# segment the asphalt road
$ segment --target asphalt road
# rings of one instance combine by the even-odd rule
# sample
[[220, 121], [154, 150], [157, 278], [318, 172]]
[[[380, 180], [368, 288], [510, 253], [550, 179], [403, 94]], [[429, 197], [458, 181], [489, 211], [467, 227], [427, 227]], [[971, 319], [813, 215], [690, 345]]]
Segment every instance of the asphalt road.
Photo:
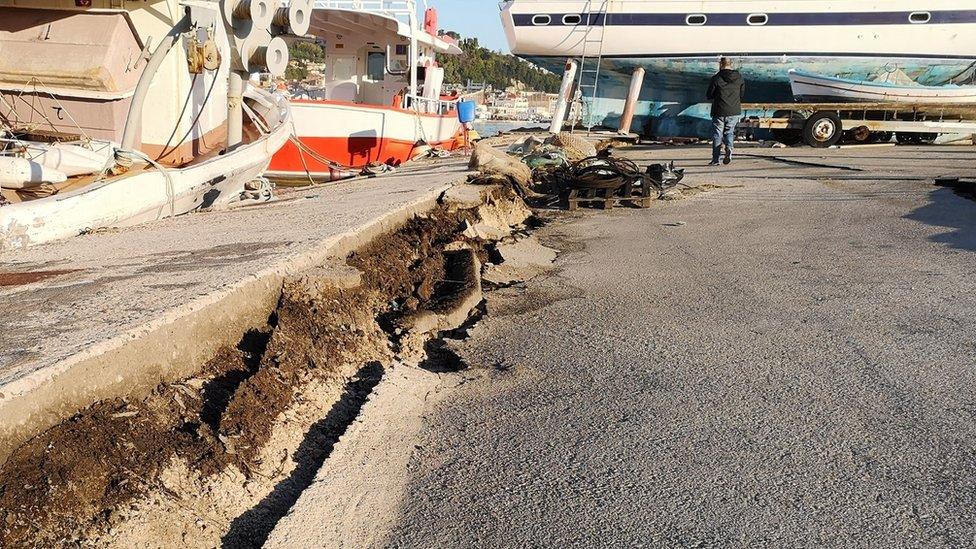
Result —
[[[387, 545], [410, 547], [967, 547], [976, 543], [976, 203], [922, 181], [755, 179], [644, 211], [589, 212], [573, 222], [557, 222], [539, 231], [543, 241], [565, 251], [552, 274], [491, 294], [488, 317], [461, 347], [470, 369], [457, 375], [465, 379], [428, 414], [410, 466], [408, 496]], [[875, 163], [889, 167], [899, 153], [893, 150]], [[743, 161], [732, 166], [742, 171], [766, 169]]]

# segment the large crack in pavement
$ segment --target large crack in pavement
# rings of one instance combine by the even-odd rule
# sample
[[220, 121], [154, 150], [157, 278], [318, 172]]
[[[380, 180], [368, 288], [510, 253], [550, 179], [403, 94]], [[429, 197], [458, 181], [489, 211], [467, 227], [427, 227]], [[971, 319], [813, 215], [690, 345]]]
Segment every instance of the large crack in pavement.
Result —
[[[371, 242], [342, 261], [326, 264], [285, 282], [278, 304], [264, 328], [243, 335], [237, 347], [223, 349], [191, 378], [159, 385], [149, 393], [98, 402], [20, 446], [0, 468], [0, 547], [110, 546], [258, 547], [307, 487], [382, 378], [396, 365], [417, 365], [435, 371], [453, 371], [463, 366], [445, 342], [462, 336], [469, 320], [482, 314], [481, 265], [492, 260], [494, 241], [522, 226], [530, 213], [509, 187], [465, 187], [448, 192], [438, 207]], [[487, 225], [495, 227], [492, 238], [483, 237]]]

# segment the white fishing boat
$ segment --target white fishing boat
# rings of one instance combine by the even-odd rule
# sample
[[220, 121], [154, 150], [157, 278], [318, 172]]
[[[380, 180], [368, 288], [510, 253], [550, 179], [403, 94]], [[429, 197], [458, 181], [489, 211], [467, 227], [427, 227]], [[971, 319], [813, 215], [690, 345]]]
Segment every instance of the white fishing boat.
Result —
[[[103, 228], [128, 226], [242, 199], [245, 187], [259, 180], [273, 153], [287, 140], [292, 122], [287, 100], [246, 84], [247, 68], [281, 71], [288, 58], [284, 44], [270, 33], [272, 18], [251, 20], [247, 9], [268, 9], [267, 0], [252, 0], [249, 5], [199, 0], [151, 0], [139, 3], [79, 0], [70, 5], [57, 0], [18, 1], [0, 0], [0, 147], [0, 250], [41, 243]], [[227, 36], [239, 17], [248, 17], [246, 26], [261, 37], [248, 42]], [[292, 24], [275, 11], [278, 23]]]
[[267, 175], [275, 179], [328, 181], [350, 176], [373, 162], [397, 167], [429, 149], [452, 150], [463, 145], [462, 128], [457, 115], [457, 96], [443, 96], [444, 71], [437, 63], [436, 54], [460, 55], [461, 50], [452, 38], [438, 34], [436, 10], [426, 9], [421, 25], [415, 0], [318, 0], [312, 13], [307, 40], [312, 40], [325, 52], [324, 71], [315, 88], [306, 92], [306, 97], [290, 99], [297, 138], [285, 144], [272, 160]]
[[976, 104], [976, 86], [963, 86], [952, 84], [941, 86], [923, 86], [913, 82], [903, 83], [889, 81], [855, 80], [814, 74], [791, 68], [789, 75], [792, 92], [796, 100], [808, 102], [858, 102], [873, 103], [882, 102], [920, 104]]

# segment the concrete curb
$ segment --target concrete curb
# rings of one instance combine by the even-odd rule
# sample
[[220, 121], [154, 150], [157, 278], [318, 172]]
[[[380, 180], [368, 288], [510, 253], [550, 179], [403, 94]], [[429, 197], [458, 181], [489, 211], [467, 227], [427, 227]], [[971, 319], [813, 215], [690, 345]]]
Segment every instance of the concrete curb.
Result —
[[263, 326], [277, 303], [284, 279], [325, 262], [331, 257], [344, 256], [379, 235], [395, 228], [413, 216], [434, 208], [442, 194], [454, 185], [448, 184], [432, 190], [424, 197], [411, 202], [346, 232], [327, 238], [313, 249], [287, 258], [268, 268], [170, 311], [140, 327], [93, 345], [84, 351], [4, 386], [0, 395], [0, 464], [18, 446], [31, 437], [69, 417], [95, 402], [109, 398], [132, 397], [146, 393], [162, 382], [173, 381], [193, 375], [201, 363], [212, 358], [220, 347], [237, 344], [246, 331]]

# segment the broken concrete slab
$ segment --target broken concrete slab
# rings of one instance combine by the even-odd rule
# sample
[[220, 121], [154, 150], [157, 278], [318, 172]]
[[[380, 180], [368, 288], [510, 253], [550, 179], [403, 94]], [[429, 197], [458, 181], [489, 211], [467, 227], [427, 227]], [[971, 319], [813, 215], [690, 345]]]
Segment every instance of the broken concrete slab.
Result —
[[501, 260], [501, 264], [491, 264], [487, 266], [483, 275], [485, 281], [498, 285], [506, 285], [531, 279], [550, 268], [558, 255], [558, 251], [543, 245], [534, 237], [529, 236], [512, 242], [501, 244], [496, 247], [496, 252]]
[[484, 203], [483, 194], [488, 187], [478, 186], [467, 184], [458, 184], [445, 191], [441, 198], [442, 203], [452, 211], [463, 209], [471, 209], [480, 207]]
[[506, 236], [510, 233], [511, 229], [505, 229], [497, 225], [483, 222], [472, 223], [465, 221], [462, 228], [462, 234], [469, 238], [487, 241], [491, 241], [500, 239]]
[[423, 340], [430, 334], [456, 329], [465, 323], [473, 310], [483, 301], [481, 278], [481, 264], [474, 250], [469, 248], [445, 252], [449, 262], [446, 277], [458, 285], [456, 292], [447, 298], [439, 309], [434, 311], [423, 311], [407, 319], [404, 326], [407, 332]]

